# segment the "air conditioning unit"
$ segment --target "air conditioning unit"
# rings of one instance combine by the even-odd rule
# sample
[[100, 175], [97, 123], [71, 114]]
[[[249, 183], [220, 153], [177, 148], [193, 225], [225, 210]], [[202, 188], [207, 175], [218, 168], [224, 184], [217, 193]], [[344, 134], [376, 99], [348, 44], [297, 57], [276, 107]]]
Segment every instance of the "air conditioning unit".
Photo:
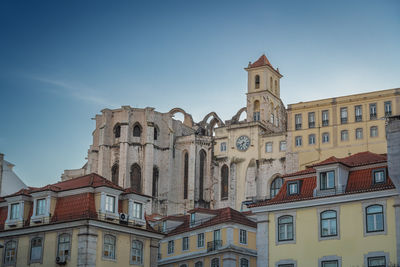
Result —
[[120, 221], [127, 222], [128, 222], [128, 215], [124, 213], [120, 213], [119, 215]]
[[65, 265], [66, 263], [66, 259], [67, 258], [58, 256], [57, 258], [56, 256], [56, 263], [59, 265]]

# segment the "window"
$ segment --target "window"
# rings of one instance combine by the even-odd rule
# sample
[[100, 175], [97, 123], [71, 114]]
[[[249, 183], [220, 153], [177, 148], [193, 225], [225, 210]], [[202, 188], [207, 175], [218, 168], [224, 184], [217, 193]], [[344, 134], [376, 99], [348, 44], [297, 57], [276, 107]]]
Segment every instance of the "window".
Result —
[[204, 233], [199, 233], [197, 236], [197, 247], [199, 248], [204, 247]]
[[121, 134], [121, 126], [118, 124], [117, 123], [114, 127], [114, 134], [115, 138], [119, 138]]
[[[203, 193], [204, 183], [204, 179], [206, 172], [206, 167], [205, 169], [206, 163], [206, 153], [202, 148], [199, 153], [200, 157], [199, 176], [199, 183], [198, 188], [195, 188], [195, 193], [197, 193], [198, 194], [198, 200], [203, 200]], [[195, 195], [195, 199], [197, 196], [197, 195]]]
[[135, 124], [133, 128], [133, 136], [136, 137], [140, 137], [141, 135], [141, 130], [142, 132], [141, 127], [139, 124]]
[[182, 248], [183, 252], [184, 250], [188, 250], [189, 248], [189, 237], [183, 237], [182, 240]]
[[271, 142], [267, 142], [265, 146], [265, 149], [266, 153], [271, 153], [272, 151], [272, 144], [274, 143]]
[[302, 115], [300, 114], [296, 114], [295, 117], [295, 129], [298, 130], [302, 128]]
[[370, 136], [373, 137], [377, 137], [378, 135], [378, 127], [376, 126], [372, 126], [370, 129]]
[[308, 115], [308, 127], [311, 128], [315, 128], [315, 112], [309, 112]]
[[211, 267], [220, 267], [219, 260], [219, 258], [215, 258], [213, 259], [212, 259], [211, 263]]
[[195, 263], [195, 267], [203, 267], [203, 262], [199, 261]]
[[368, 267], [386, 267], [386, 260], [385, 256], [381, 256], [379, 257], [369, 257], [368, 260]]
[[249, 260], [244, 258], [241, 258], [240, 261], [240, 267], [248, 267], [249, 265]]
[[170, 240], [169, 242], [168, 240], [168, 254], [173, 254], [174, 252], [174, 240]]
[[280, 141], [280, 151], [286, 151], [286, 141]]
[[154, 197], [158, 197], [158, 186], [159, 174], [159, 170], [157, 166], [154, 166], [153, 169], [153, 177], [152, 181], [153, 179], [152, 188], [152, 196]]
[[329, 171], [327, 172], [321, 172], [320, 175], [320, 189], [323, 190], [334, 189], [335, 187], [335, 172], [333, 171]]
[[288, 183], [288, 189], [289, 195], [292, 195], [299, 194], [299, 183], [297, 182], [290, 182], [292, 183]]
[[261, 76], [257, 75], [255, 77], [255, 89], [258, 89], [260, 86], [260, 77]]
[[377, 118], [377, 110], [376, 103], [373, 103], [369, 105], [370, 111], [370, 119], [372, 120]]
[[227, 150], [226, 142], [222, 142], [220, 145], [220, 151], [223, 152]]
[[331, 261], [322, 261], [321, 264], [322, 267], [338, 267], [339, 265], [338, 266], [338, 262], [337, 260], [333, 260]]
[[371, 205], [366, 208], [366, 220], [367, 232], [377, 232], [384, 231], [384, 223], [383, 210], [383, 206], [381, 205]]
[[297, 136], [296, 138], [295, 136], [295, 143], [296, 147], [302, 146], [302, 137], [301, 136]]
[[329, 115], [328, 110], [324, 110], [323, 112], [322, 110], [322, 126], [328, 126], [329, 124]]
[[360, 105], [356, 106], [355, 107], [355, 121], [358, 122], [362, 121], [362, 106]]
[[361, 128], [357, 128], [356, 131], [356, 139], [359, 139], [357, 140], [362, 139], [363, 139], [363, 129]]
[[136, 163], [135, 163], [131, 166], [130, 177], [130, 185], [132, 189], [139, 193], [141, 193], [141, 170], [140, 166]]
[[270, 196], [271, 198], [275, 197], [278, 193], [283, 184], [283, 179], [280, 177], [278, 177], [274, 179], [271, 184], [270, 192]]
[[143, 214], [142, 203], [134, 202], [133, 205], [133, 217], [139, 219], [143, 219], [142, 212]]
[[253, 120], [256, 121], [260, 121], [260, 112], [254, 112], [253, 115]]
[[44, 199], [40, 199], [36, 200], [36, 216], [45, 215], [46, 213], [46, 199], [42, 198]]
[[214, 241], [218, 241], [221, 240], [221, 234], [219, 229], [215, 230], [214, 229], [213, 235]]
[[30, 262], [41, 262], [42, 257], [43, 245], [43, 239], [40, 237], [36, 237], [32, 239], [31, 240], [30, 258]]
[[104, 235], [103, 255], [103, 258], [108, 259], [115, 259], [115, 251], [116, 239], [114, 236], [110, 235], [106, 234], [108, 235]]
[[308, 140], [309, 138], [309, 145], [314, 145], [316, 143], [316, 139], [315, 134], [310, 134]]
[[322, 136], [322, 143], [328, 143], [329, 141], [329, 133], [323, 133]]
[[392, 108], [391, 101], [386, 101], [385, 103], [384, 101], [384, 106], [385, 116], [391, 116], [392, 114]]
[[274, 114], [271, 114], [270, 119], [271, 124], [274, 124], [274, 118], [275, 118]]
[[4, 258], [4, 264], [6, 265], [15, 264], [16, 262], [17, 244], [17, 242], [13, 240], [10, 240], [12, 241], [8, 241], [5, 245]]
[[342, 130], [341, 133], [341, 141], [348, 141], [348, 130]]
[[321, 237], [337, 236], [337, 216], [336, 211], [330, 210], [326, 211], [325, 211], [320, 214], [321, 224]]
[[386, 181], [386, 173], [385, 169], [381, 169], [377, 170], [374, 170], [373, 173], [373, 180], [374, 184], [378, 184], [385, 183]]
[[278, 240], [280, 241], [293, 240], [293, 217], [291, 216], [282, 216], [278, 218]]
[[70, 255], [70, 251], [71, 239], [70, 234], [60, 234], [58, 238], [58, 245], [57, 256], [63, 259], [65, 259], [69, 257]]
[[346, 124], [348, 120], [348, 116], [347, 107], [344, 107], [340, 109], [341, 120], [341, 124]]
[[11, 220], [21, 219], [20, 218], [21, 214], [20, 213], [20, 203], [13, 203], [15, 204], [11, 204], [10, 219]]
[[156, 125], [154, 125], [154, 137], [153, 135], [154, 140], [157, 140], [158, 138], [158, 129]]
[[131, 260], [131, 264], [142, 264], [143, 262], [143, 244], [142, 242], [137, 240], [133, 240], [132, 243]]
[[221, 200], [225, 200], [228, 199], [229, 188], [228, 185], [229, 169], [227, 165], [225, 164], [224, 164], [221, 169]]
[[119, 175], [119, 167], [117, 163], [116, 163], [112, 166], [111, 173], [111, 179], [113, 183], [118, 185]]
[[189, 153], [185, 152], [184, 157], [184, 178], [184, 199], [187, 199], [188, 197], [188, 175], [189, 161], [188, 154]]
[[106, 195], [105, 200], [105, 211], [108, 212], [115, 213], [115, 198], [114, 196]]
[[162, 232], [166, 232], [167, 228], [167, 223], [168, 222], [164, 221], [162, 223]]
[[239, 242], [242, 244], [247, 244], [247, 231], [242, 229], [240, 229], [239, 234]]
[[190, 216], [190, 224], [191, 226], [195, 225], [195, 216], [196, 218], [195, 213], [191, 213]]

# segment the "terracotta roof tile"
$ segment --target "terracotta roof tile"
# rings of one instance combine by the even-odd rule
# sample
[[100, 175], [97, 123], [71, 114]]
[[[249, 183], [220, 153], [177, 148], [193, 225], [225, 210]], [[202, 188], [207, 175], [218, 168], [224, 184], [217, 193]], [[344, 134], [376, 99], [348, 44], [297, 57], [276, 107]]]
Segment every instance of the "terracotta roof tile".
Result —
[[386, 154], [378, 154], [367, 151], [366, 152], [362, 152], [343, 158], [337, 158], [333, 156], [323, 161], [316, 164], [312, 165], [313, 167], [318, 166], [326, 165], [334, 163], [340, 163], [345, 165], [349, 167], [353, 167], [366, 165], [378, 163], [382, 163], [387, 161], [387, 157]]
[[8, 214], [8, 206], [4, 206], [6, 207], [0, 207], [0, 230], [4, 230], [5, 221], [6, 221]]
[[268, 59], [265, 55], [264, 53], [258, 60], [251, 64], [250, 63], [248, 68], [254, 68], [262, 66], [268, 65], [272, 67], [272, 66]]
[[96, 214], [94, 195], [93, 193], [81, 193], [83, 194], [72, 195], [58, 198], [56, 203], [55, 212], [51, 220], [53, 222], [65, 221], [86, 218], [97, 218], [97, 212]]

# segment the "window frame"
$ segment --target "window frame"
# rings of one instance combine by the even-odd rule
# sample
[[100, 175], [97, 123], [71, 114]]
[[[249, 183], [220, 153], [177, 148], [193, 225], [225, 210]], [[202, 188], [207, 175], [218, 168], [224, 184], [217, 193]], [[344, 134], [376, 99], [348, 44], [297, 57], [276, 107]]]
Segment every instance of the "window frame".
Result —
[[[213, 267], [215, 266], [220, 267], [220, 258], [218, 257], [214, 257], [216, 258], [212, 258], [210, 262], [210, 266]], [[214, 261], [217, 260], [217, 265], [215, 265]]]
[[302, 114], [295, 114], [295, 130], [301, 130], [302, 128]]
[[[316, 143], [316, 135], [314, 134], [309, 134], [308, 139], [309, 142], [307, 143], [310, 145], [315, 145]], [[313, 142], [310, 141], [313, 140]]]
[[[245, 257], [240, 257], [239, 262], [239, 266], [242, 267], [248, 267], [250, 266], [250, 262], [249, 258]], [[243, 261], [244, 261], [248, 264], [244, 265], [243, 265]]]
[[[134, 238], [132, 238], [131, 241], [130, 258], [130, 264], [133, 265], [143, 265], [144, 246], [144, 242], [141, 240]], [[135, 248], [136, 251], [140, 251], [139, 252], [140, 261], [135, 260], [135, 261], [131, 258], [134, 256], [133, 249], [134, 251], [133, 244], [136, 243], [141, 245], [141, 249]], [[135, 254], [136, 257], [139, 257], [137, 256], [139, 255]]]
[[[277, 214], [275, 215], [276, 229], [276, 245], [285, 244], [291, 244], [296, 243], [296, 239], [295, 228], [296, 224], [295, 223], [295, 212], [293, 216], [293, 213], [285, 213], [283, 214]], [[292, 234], [291, 238], [281, 239], [280, 238], [280, 233], [279, 229], [281, 225], [289, 225], [291, 224], [292, 226]], [[289, 217], [292, 219], [291, 223], [280, 223], [279, 220], [285, 217]], [[287, 226], [285, 231], [287, 236]]]
[[[39, 198], [35, 200], [36, 208], [35, 212], [35, 216], [45, 216], [46, 214], [46, 207], [47, 198]], [[43, 208], [43, 213], [38, 214], [39, 208], [39, 207]], [[43, 206], [39, 206], [39, 201], [43, 201]]]
[[[15, 266], [17, 262], [18, 252], [18, 239], [6, 239], [5, 241], [4, 239], [3, 257], [3, 266]], [[8, 262], [6, 262], [7, 252], [7, 244], [10, 243], [15, 243], [15, 247], [14, 250], [15, 252], [13, 257], [15, 258], [12, 261]]]
[[226, 142], [221, 142], [220, 145], [220, 152], [226, 152], [227, 151], [227, 147]]
[[243, 245], [247, 245], [248, 235], [247, 237], [248, 233], [247, 230], [243, 229], [239, 229], [239, 243]]
[[[340, 110], [340, 116], [341, 124], [347, 124], [348, 122], [348, 111], [347, 107], [341, 107]], [[346, 114], [345, 115], [345, 116], [342, 115]]]
[[354, 110], [355, 122], [361, 122], [363, 121], [362, 116], [363, 116], [362, 113], [362, 105], [356, 105]]
[[184, 236], [186, 237], [182, 237], [182, 251], [188, 251], [190, 247], [189, 236]]
[[[385, 117], [392, 116], [392, 101], [385, 101], [384, 104], [384, 111]], [[389, 107], [389, 110], [387, 110], [387, 107]]]
[[[369, 200], [371, 201], [366, 201], [362, 202], [362, 206], [363, 222], [364, 237], [376, 235], [387, 235], [387, 219], [386, 204], [387, 206], [386, 200]], [[367, 231], [367, 208], [374, 205], [379, 205], [383, 207], [383, 231]]]
[[[373, 183], [374, 185], [385, 184], [387, 180], [387, 173], [386, 168], [378, 168], [380, 169], [376, 169], [372, 170], [372, 175]], [[376, 182], [376, 173], [380, 173], [378, 172], [383, 172], [383, 181], [381, 182]]]
[[[288, 196], [295, 195], [301, 194], [300, 193], [300, 181], [289, 181], [287, 184], [287, 190]], [[291, 185], [296, 185], [296, 192], [294, 193], [291, 192]]]
[[203, 261], [201, 260], [199, 260], [195, 262], [194, 267], [203, 267], [204, 265]]
[[[322, 127], [329, 126], [329, 110], [323, 110], [321, 113]], [[325, 116], [326, 113], [326, 119], [324, 118]]]
[[[116, 261], [117, 259], [116, 255], [117, 251], [117, 237], [115, 234], [111, 233], [103, 233], [103, 239], [102, 256], [102, 260]], [[105, 255], [107, 245], [108, 246], [112, 246], [113, 249], [111, 255]], [[114, 243], [107, 243], [106, 245], [106, 237], [110, 237], [113, 242]]]
[[[308, 115], [308, 128], [315, 128], [315, 112], [309, 112]], [[311, 119], [312, 117], [312, 121]]]
[[[323, 191], [326, 190], [332, 190], [336, 188], [336, 171], [334, 170], [326, 170], [328, 171], [319, 172], [319, 190]], [[328, 178], [329, 178], [328, 174], [331, 173], [333, 173], [333, 183], [334, 181], [333, 187], [328, 187], [328, 182], [329, 184]], [[322, 184], [322, 175], [325, 174], [326, 182], [326, 187], [323, 187]]]
[[[44, 235], [42, 234], [38, 235], [36, 235], [30, 236], [29, 247], [29, 256], [28, 260], [29, 264], [34, 263], [38, 263], [42, 264], [43, 263], [43, 259], [44, 241]], [[40, 258], [38, 259], [32, 259], [32, 247], [33, 249], [32, 242], [36, 239], [41, 239], [41, 247]]]
[[[116, 203], [117, 197], [114, 195], [109, 194], [105, 194], [105, 196], [104, 209], [106, 213], [110, 213], [115, 214], [116, 212]], [[110, 203], [108, 203], [107, 199], [113, 199], [112, 211], [108, 210], [109, 206]]]
[[[384, 210], [382, 205], [377, 204], [373, 204], [366, 207], [365, 210], [366, 229], [367, 233], [384, 232], [385, 230], [385, 225]], [[382, 229], [378, 229], [377, 226], [376, 219], [377, 215], [382, 215]], [[372, 230], [368, 230], [369, 226], [368, 221], [369, 216], [373, 216], [374, 220], [374, 229]], [[373, 207], [379, 207], [381, 208], [381, 212], [370, 212], [367, 210]]]
[[[66, 244], [68, 243], [68, 256], [67, 254], [66, 258], [64, 254], [65, 260], [69, 260], [71, 259], [71, 255], [72, 251], [71, 252], [72, 238], [72, 232], [59, 232], [57, 238], [57, 245], [56, 256], [59, 257], [63, 257], [60, 254], [60, 244]], [[69, 238], [69, 242], [67, 242], [60, 243], [60, 238], [63, 236], [68, 236]], [[65, 253], [65, 250], [64, 251]]]
[[330, 141], [329, 132], [325, 132], [323, 133], [322, 134], [322, 143], [324, 144], [328, 144]]
[[[377, 137], [379, 136], [378, 127], [379, 126], [371, 126], [370, 129], [370, 137], [373, 138]], [[376, 129], [376, 134], [374, 135], [372, 134], [374, 129]]]
[[335, 255], [330, 255], [328, 256], [324, 256], [318, 259], [318, 267], [323, 267], [324, 265], [324, 263], [337, 261], [337, 267], [342, 267], [342, 257]]
[[[355, 139], [358, 140], [362, 140], [363, 138], [363, 128], [356, 128], [355, 133]], [[358, 133], [361, 133], [359, 138]]]
[[[286, 151], [286, 141], [280, 141], [280, 149], [281, 153], [282, 151]], [[285, 149], [282, 149], [283, 148]]]
[[[385, 264], [387, 264], [391, 261], [390, 260], [389, 253], [388, 252], [380, 251], [375, 251], [373, 252], [369, 252], [366, 254], [364, 254], [364, 266], [369, 266], [369, 259], [373, 258], [384, 257], [385, 259]], [[386, 266], [388, 265], [384, 265]]]
[[[18, 202], [10, 203], [9, 205], [10, 209], [9, 216], [9, 221], [18, 221], [23, 219], [22, 216], [22, 212], [23, 206], [20, 201]], [[14, 216], [13, 207], [18, 207], [17, 211], [15, 212], [17, 216], [15, 218]]]
[[[326, 207], [326, 208], [318, 210], [319, 226], [319, 241], [324, 240], [340, 239], [340, 231], [339, 227], [340, 221], [340, 211], [339, 207]], [[334, 221], [335, 219], [335, 225], [336, 233], [334, 234], [323, 235], [323, 221], [326, 220], [332, 220], [332, 218], [324, 219], [322, 217], [325, 212], [335, 212], [335, 216]]]
[[275, 267], [297, 267], [297, 261], [290, 259], [286, 259], [282, 260], [279, 260], [279, 261], [275, 263]]
[[296, 136], [295, 139], [295, 146], [297, 147], [301, 147], [302, 145], [302, 136]]
[[370, 120], [376, 120], [378, 116], [377, 113], [378, 115], [377, 110], [377, 103], [371, 103], [370, 102], [369, 107]]
[[[198, 233], [197, 236], [197, 248], [204, 248], [205, 246], [205, 234], [203, 233]], [[199, 244], [202, 244], [200, 247]], [[201, 237], [203, 238], [200, 238]]]
[[265, 153], [272, 153], [273, 151], [273, 142], [266, 142], [265, 145]]
[[346, 142], [349, 141], [349, 131], [347, 130], [341, 130], [340, 136], [341, 134], [341, 140], [342, 142]]
[[167, 244], [167, 254], [169, 255], [174, 254], [175, 247], [174, 240], [169, 240]]
[[[132, 201], [132, 218], [140, 220], [144, 220], [144, 211], [143, 209], [144, 203], [137, 201], [133, 200], [135, 201]], [[138, 212], [136, 207], [139, 207], [140, 205], [140, 217], [137, 217], [136, 215]]]
[[256, 74], [258, 75], [255, 75], [254, 87], [255, 89], [259, 89], [260, 87], [260, 75]]
[[[280, 176], [276, 176], [272, 181], [270, 187], [270, 197], [271, 199], [277, 195], [282, 187], [284, 182], [282, 177]], [[277, 183], [278, 185], [278, 181], [280, 181], [280, 185], [278, 189]], [[274, 194], [271, 193], [274, 192]]]

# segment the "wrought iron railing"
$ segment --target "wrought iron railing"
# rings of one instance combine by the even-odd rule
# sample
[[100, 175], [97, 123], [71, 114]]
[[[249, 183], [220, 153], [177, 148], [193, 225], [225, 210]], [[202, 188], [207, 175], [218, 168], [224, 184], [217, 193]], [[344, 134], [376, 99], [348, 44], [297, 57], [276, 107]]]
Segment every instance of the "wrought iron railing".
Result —
[[213, 241], [207, 242], [207, 252], [209, 252], [217, 250], [222, 247], [222, 240], [215, 240]]

